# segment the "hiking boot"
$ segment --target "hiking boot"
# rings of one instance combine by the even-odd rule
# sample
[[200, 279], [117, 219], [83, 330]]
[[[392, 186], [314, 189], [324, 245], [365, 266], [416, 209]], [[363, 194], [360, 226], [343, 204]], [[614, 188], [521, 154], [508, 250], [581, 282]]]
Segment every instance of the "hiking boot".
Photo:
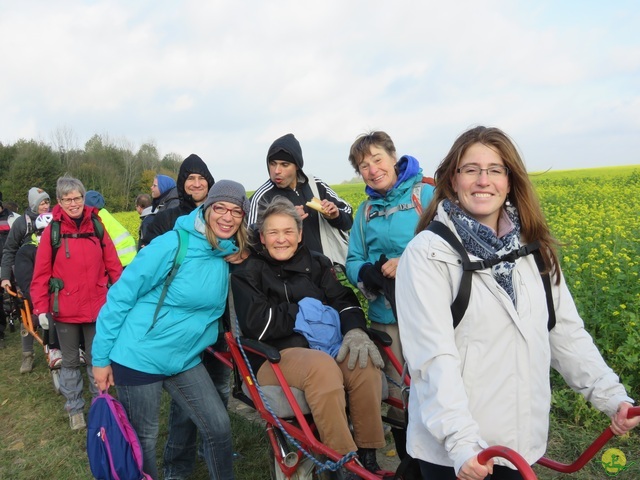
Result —
[[342, 467], [335, 472], [335, 476], [336, 480], [360, 480], [361, 477], [343, 467]]
[[80, 364], [82, 365], [86, 365], [85, 353], [83, 349], [81, 347], [79, 350], [79, 356]]
[[61, 367], [62, 359], [62, 354], [60, 349], [57, 349], [53, 348], [49, 350], [49, 368], [52, 369], [56, 369]]
[[359, 461], [363, 466], [367, 470], [372, 473], [376, 473], [381, 470], [376, 458], [376, 449], [364, 448], [360, 448], [357, 452]]
[[79, 413], [71, 414], [69, 415], [70, 421], [70, 426], [72, 430], [78, 430], [86, 428], [86, 425], [84, 416], [82, 412], [77, 412]]
[[22, 352], [22, 361], [20, 369], [20, 373], [23, 374], [31, 372], [33, 369], [34, 357], [34, 353], [32, 352]]

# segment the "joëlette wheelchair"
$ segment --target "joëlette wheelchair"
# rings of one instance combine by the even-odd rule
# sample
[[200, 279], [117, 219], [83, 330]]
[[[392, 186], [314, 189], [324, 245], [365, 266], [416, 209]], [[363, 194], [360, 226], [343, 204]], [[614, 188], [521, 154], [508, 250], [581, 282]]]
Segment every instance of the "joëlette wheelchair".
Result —
[[[301, 480], [326, 478], [330, 471], [341, 466], [365, 479], [378, 480], [385, 478], [394, 478], [394, 472], [381, 471], [376, 474], [367, 471], [352, 454], [344, 456], [323, 444], [319, 439], [303, 392], [288, 385], [279, 367], [280, 353], [276, 348], [259, 341], [243, 337], [234, 337], [233, 333], [227, 331], [225, 338], [229, 352], [213, 352], [216, 357], [233, 369], [234, 377], [233, 396], [257, 411], [266, 424], [266, 431], [271, 447], [271, 478], [280, 480], [287, 479]], [[250, 352], [262, 356], [270, 363], [280, 386], [258, 386], [255, 380], [255, 372], [251, 372], [246, 355]], [[369, 334], [405, 381], [403, 389], [408, 386], [408, 375], [402, 375], [402, 365], [390, 349], [391, 339], [386, 333], [368, 329]], [[383, 374], [383, 402], [393, 407], [404, 409], [403, 399], [389, 397], [388, 381]], [[383, 422], [402, 429], [404, 424], [382, 415]]]

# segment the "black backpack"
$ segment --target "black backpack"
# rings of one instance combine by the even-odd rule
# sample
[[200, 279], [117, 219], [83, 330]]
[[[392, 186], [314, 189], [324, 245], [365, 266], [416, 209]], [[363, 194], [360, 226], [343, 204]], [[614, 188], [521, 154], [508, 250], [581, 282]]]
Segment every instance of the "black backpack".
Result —
[[517, 258], [533, 254], [544, 285], [548, 314], [548, 322], [547, 327], [550, 332], [554, 328], [556, 321], [555, 310], [551, 290], [551, 283], [549, 273], [542, 273], [545, 269], [544, 260], [540, 251], [540, 243], [536, 241], [523, 246], [518, 250], [498, 258], [489, 260], [471, 261], [465, 249], [453, 232], [442, 223], [437, 221], [432, 221], [426, 228], [441, 237], [454, 248], [461, 258], [463, 273], [458, 293], [451, 306], [451, 311], [453, 318], [453, 325], [455, 329], [462, 319], [467, 309], [470, 297], [473, 272], [491, 267], [504, 261], [513, 261]]
[[103, 249], [104, 245], [102, 241], [104, 236], [104, 226], [98, 216], [92, 212], [91, 217], [94, 232], [78, 233], [69, 233], [61, 234], [60, 229], [60, 220], [55, 220], [51, 221], [51, 231], [50, 238], [52, 250], [52, 264], [54, 264], [58, 249], [61, 245], [63, 238], [84, 238], [97, 237]]

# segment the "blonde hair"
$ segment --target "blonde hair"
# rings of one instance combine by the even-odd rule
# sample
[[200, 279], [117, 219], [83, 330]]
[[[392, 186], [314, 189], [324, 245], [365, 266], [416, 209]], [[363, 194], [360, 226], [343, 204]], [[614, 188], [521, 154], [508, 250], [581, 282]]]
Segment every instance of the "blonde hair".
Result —
[[[242, 251], [248, 248], [247, 220], [246, 215], [244, 215], [238, 229], [233, 237], [235, 238], [237, 247]], [[213, 204], [210, 204], [203, 213], [205, 228], [205, 235], [208, 241], [214, 249], [219, 249], [218, 239], [212, 228], [209, 224], [208, 220], [211, 210]]]

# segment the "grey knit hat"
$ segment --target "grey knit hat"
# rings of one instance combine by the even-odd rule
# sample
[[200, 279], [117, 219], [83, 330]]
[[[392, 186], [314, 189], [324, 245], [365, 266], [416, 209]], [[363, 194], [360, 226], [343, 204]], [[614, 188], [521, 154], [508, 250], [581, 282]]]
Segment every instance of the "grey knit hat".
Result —
[[29, 207], [33, 213], [37, 213], [39, 205], [45, 200], [50, 200], [48, 193], [41, 189], [36, 187], [32, 187], [28, 193], [28, 199]]
[[203, 206], [203, 210], [205, 210], [211, 205], [216, 202], [228, 202], [238, 206], [244, 211], [246, 215], [249, 213], [249, 202], [246, 196], [245, 188], [240, 183], [230, 180], [219, 180], [210, 188], [206, 199]]

